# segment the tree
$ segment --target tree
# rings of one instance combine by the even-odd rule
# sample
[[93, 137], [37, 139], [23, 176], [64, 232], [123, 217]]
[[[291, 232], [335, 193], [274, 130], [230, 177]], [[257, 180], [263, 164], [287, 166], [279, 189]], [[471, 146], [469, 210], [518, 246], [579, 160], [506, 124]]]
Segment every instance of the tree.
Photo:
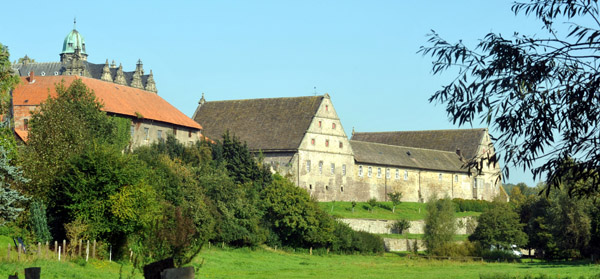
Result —
[[15, 220], [24, 209], [23, 206], [23, 202], [29, 200], [18, 191], [11, 188], [11, 185], [15, 183], [25, 183], [29, 181], [23, 177], [22, 172], [19, 167], [13, 166], [10, 159], [11, 155], [4, 145], [0, 145], [0, 225], [4, 225], [5, 222], [9, 222]]
[[509, 204], [496, 201], [491, 208], [482, 213], [478, 218], [478, 224], [473, 234], [469, 236], [469, 241], [478, 241], [484, 248], [489, 249], [493, 246], [499, 249], [504, 248], [506, 249], [511, 248], [511, 245], [516, 245], [519, 247], [523, 247], [527, 242], [527, 236], [522, 229], [524, 225], [520, 223], [520, 219], [519, 216]]
[[57, 98], [48, 98], [37, 110], [32, 113], [28, 141], [24, 149], [23, 163], [26, 176], [32, 179], [31, 183], [22, 186], [26, 193], [43, 201], [51, 208], [55, 205], [53, 199], [54, 195], [61, 195], [52, 187], [55, 178], [59, 177], [66, 167], [71, 158], [79, 155], [91, 146], [105, 144], [112, 145], [123, 151], [129, 140], [129, 133], [130, 121], [122, 118], [109, 117], [101, 110], [102, 106], [93, 93], [80, 79], [75, 79], [68, 88], [62, 82], [56, 85]]
[[402, 193], [400, 192], [392, 192], [394, 193], [389, 193], [387, 194], [390, 200], [392, 201], [393, 205], [393, 213], [395, 213], [395, 207], [401, 203]]
[[333, 219], [326, 214], [310, 196], [305, 190], [296, 186], [286, 178], [282, 177], [278, 175], [274, 175], [274, 179], [264, 190], [262, 194], [264, 204], [265, 218], [271, 228], [278, 236], [282, 244], [295, 247], [324, 247], [328, 245], [332, 242], [335, 223]]
[[[532, 0], [526, 3], [514, 3], [511, 10], [517, 15], [534, 16], [541, 21], [545, 37], [523, 35], [516, 33], [510, 39], [494, 33], [487, 34], [473, 50], [461, 42], [450, 44], [434, 31], [429, 35], [428, 45], [420, 48], [419, 52], [434, 59], [432, 68], [433, 74], [457, 70], [457, 77], [430, 97], [429, 101], [443, 103], [450, 118], [460, 125], [468, 124], [479, 119], [494, 130], [496, 147], [505, 154], [505, 163], [519, 167], [532, 168], [533, 177], [544, 178], [548, 182], [546, 191], [559, 186], [564, 174], [571, 173], [578, 178], [590, 178], [594, 180], [593, 187], [577, 190], [577, 194], [589, 195], [599, 191], [600, 179], [596, 174], [600, 169], [600, 151], [598, 147], [600, 140], [600, 57], [597, 53], [600, 43], [600, 12], [596, 0]], [[562, 163], [572, 157], [577, 158], [577, 162], [568, 166]], [[482, 167], [476, 159], [470, 166], [475, 168]], [[481, 158], [498, 162], [499, 157]], [[510, 172], [506, 166], [503, 170], [507, 178]], [[533, 167], [533, 162], [541, 162], [540, 167]]]
[[446, 197], [442, 199], [438, 199], [434, 196], [429, 199], [427, 203], [427, 214], [425, 220], [425, 226], [423, 240], [429, 253], [433, 255], [441, 255], [443, 256], [446, 251], [446, 246], [450, 244], [453, 238], [457, 228], [455, 215], [454, 204], [450, 198]]
[[20, 81], [19, 77], [13, 73], [10, 62], [9, 57], [9, 53], [8, 48], [0, 43], [0, 114], [4, 114], [9, 110], [10, 104], [11, 92], [14, 88]]

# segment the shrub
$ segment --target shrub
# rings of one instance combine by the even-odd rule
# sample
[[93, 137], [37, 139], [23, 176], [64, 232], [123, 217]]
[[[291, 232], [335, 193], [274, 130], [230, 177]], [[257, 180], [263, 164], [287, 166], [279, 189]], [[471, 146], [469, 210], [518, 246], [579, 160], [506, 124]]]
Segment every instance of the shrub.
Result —
[[405, 219], [399, 219], [392, 223], [390, 227], [393, 232], [399, 234], [403, 234], [403, 232], [409, 229], [411, 225], [410, 221], [409, 221]]
[[468, 200], [457, 198], [456, 198], [451, 201], [454, 203], [456, 212], [465, 212], [469, 211], [476, 212], [483, 212], [488, 209], [492, 207], [492, 203], [488, 201], [482, 200]]
[[354, 253], [371, 254], [379, 254], [383, 253], [384, 249], [383, 239], [379, 236], [364, 232], [357, 232], [351, 229], [347, 224], [337, 221], [333, 232], [334, 236], [331, 247], [334, 252], [350, 254]]
[[372, 211], [378, 204], [377, 200], [375, 199], [377, 198], [372, 198], [368, 200], [367, 203], [369, 206], [371, 210]]

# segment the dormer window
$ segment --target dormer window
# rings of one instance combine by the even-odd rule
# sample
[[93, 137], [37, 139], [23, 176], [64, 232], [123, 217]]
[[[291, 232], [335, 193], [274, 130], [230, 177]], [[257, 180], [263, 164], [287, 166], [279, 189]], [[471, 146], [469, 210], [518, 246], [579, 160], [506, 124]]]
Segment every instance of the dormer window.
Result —
[[73, 43], [68, 43], [69, 48], [70, 47], [73, 47]]

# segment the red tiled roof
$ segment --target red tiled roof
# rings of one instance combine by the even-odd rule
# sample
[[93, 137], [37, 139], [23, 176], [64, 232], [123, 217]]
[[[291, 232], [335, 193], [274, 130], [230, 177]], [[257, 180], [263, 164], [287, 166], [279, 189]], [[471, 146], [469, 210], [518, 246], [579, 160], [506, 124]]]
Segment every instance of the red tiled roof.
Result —
[[14, 130], [17, 135], [23, 142], [27, 142], [28, 140], [28, 131], [26, 130], [16, 129]]
[[34, 82], [30, 82], [28, 77], [22, 77], [22, 82], [13, 90], [13, 103], [15, 106], [22, 105], [30, 106], [35, 105], [39, 105], [47, 99], [49, 94], [53, 97], [56, 97], [55, 85], [63, 80], [68, 87], [76, 78], [82, 80], [87, 87], [94, 91], [95, 95], [103, 105], [102, 110], [111, 113], [129, 116], [136, 118], [139, 114], [145, 119], [149, 119], [197, 129], [203, 129], [200, 125], [180, 111], [156, 94], [148, 91], [91, 78], [75, 76], [34, 76]]

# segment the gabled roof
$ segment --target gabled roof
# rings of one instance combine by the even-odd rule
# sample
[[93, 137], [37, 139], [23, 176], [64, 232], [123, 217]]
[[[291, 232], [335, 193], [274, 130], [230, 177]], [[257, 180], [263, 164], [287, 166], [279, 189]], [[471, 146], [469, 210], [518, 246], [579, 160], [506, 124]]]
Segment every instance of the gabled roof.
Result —
[[204, 102], [199, 105], [194, 120], [203, 125], [203, 134], [212, 139], [220, 139], [224, 133], [228, 130], [242, 141], [247, 143], [249, 149], [254, 150], [274, 151], [279, 150], [297, 150], [306, 132], [322, 101], [323, 96], [310, 96], [304, 97], [256, 99], [221, 101]]
[[55, 85], [64, 80], [65, 86], [69, 86], [75, 79], [80, 79], [93, 91], [100, 102], [104, 105], [102, 110], [110, 113], [137, 118], [140, 114], [144, 119], [148, 119], [196, 129], [203, 129], [200, 125], [187, 116], [156, 94], [148, 91], [91, 78], [75, 76], [34, 76], [33, 82], [30, 82], [29, 77], [21, 77], [21, 83], [13, 90], [13, 106], [38, 106], [50, 96], [56, 97]]
[[373, 132], [357, 132], [353, 133], [352, 140], [379, 143], [391, 145], [410, 147], [455, 152], [460, 149], [464, 157], [468, 159], [474, 158], [477, 154], [478, 149], [487, 130], [483, 128], [477, 129], [436, 130], [416, 131]]
[[455, 172], [462, 172], [467, 173], [469, 169], [463, 168], [463, 163], [455, 152], [451, 152], [418, 148], [406, 147], [351, 140], [350, 144], [354, 152], [354, 158], [357, 163], [362, 163], [416, 169], [422, 169]]

